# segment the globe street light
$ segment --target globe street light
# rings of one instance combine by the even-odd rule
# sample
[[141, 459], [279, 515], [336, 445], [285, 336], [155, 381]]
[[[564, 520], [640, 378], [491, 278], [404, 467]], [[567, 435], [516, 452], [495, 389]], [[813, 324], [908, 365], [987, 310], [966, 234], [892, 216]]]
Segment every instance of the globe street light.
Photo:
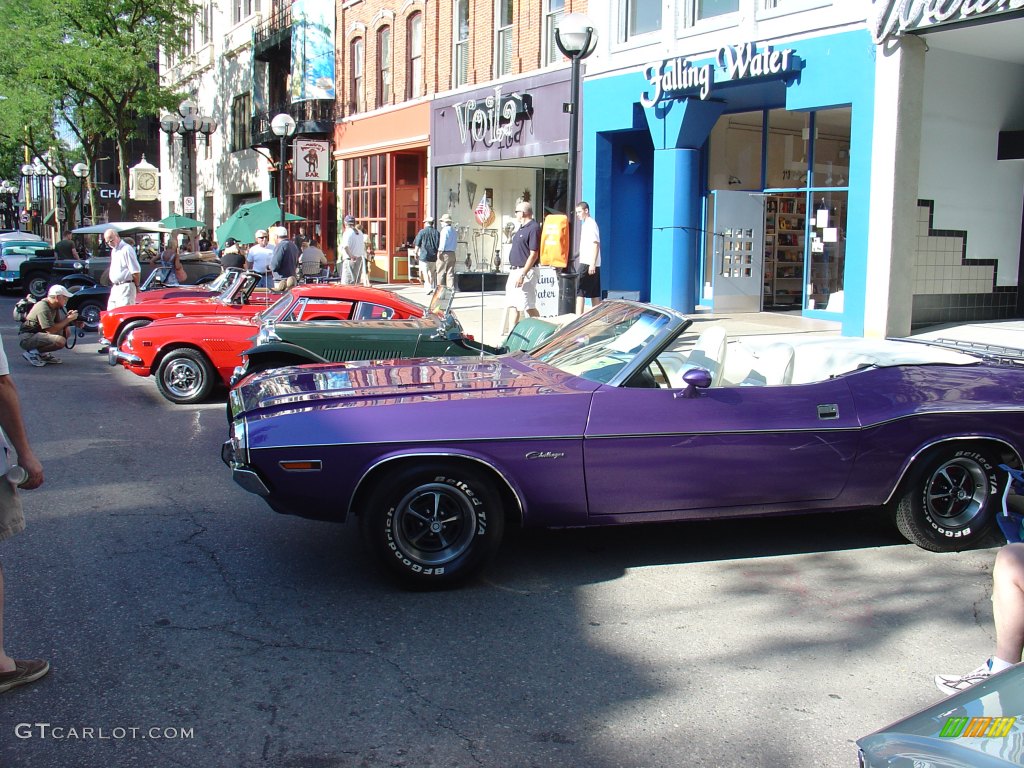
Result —
[[56, 191], [54, 195], [54, 218], [56, 223], [57, 237], [58, 241], [62, 237], [61, 226], [61, 214], [63, 198], [63, 191], [66, 187], [68, 183], [67, 177], [57, 173], [52, 179], [52, 183]]
[[[570, 251], [572, 250], [577, 189], [577, 166], [581, 61], [593, 53], [597, 38], [597, 33], [588, 17], [580, 13], [570, 13], [561, 18], [555, 30], [555, 42], [562, 54], [571, 60], [570, 101], [562, 107], [570, 116], [569, 142], [567, 170], [568, 179], [567, 192], [567, 215], [570, 232]], [[570, 252], [570, 259], [559, 280], [559, 314], [570, 314], [575, 312], [575, 301], [577, 276]]]
[[17, 191], [17, 187], [6, 179], [0, 182], [0, 197], [3, 203], [3, 215], [2, 220], [4, 228], [13, 230], [21, 228], [16, 225], [16, 210], [15, 195]]
[[79, 162], [73, 166], [73, 173], [81, 180], [79, 196], [79, 225], [84, 227], [84, 218], [85, 198], [88, 185], [89, 167], [85, 163]]
[[294, 134], [296, 127], [296, 121], [287, 113], [280, 113], [271, 120], [271, 131], [280, 138], [279, 165], [278, 200], [281, 218], [280, 222], [283, 226], [285, 222], [284, 203], [285, 168], [287, 145], [287, 138]]
[[185, 180], [182, 186], [184, 198], [193, 198], [193, 211], [185, 210], [184, 199], [182, 203], [182, 212], [196, 214], [192, 180], [192, 148], [196, 134], [202, 133], [209, 142], [209, 136], [216, 131], [218, 124], [213, 118], [200, 114], [195, 103], [187, 99], [179, 104], [177, 115], [169, 114], [162, 117], [160, 123], [161, 130], [168, 134], [168, 142], [170, 146], [170, 138], [176, 133], [182, 137], [183, 174]]

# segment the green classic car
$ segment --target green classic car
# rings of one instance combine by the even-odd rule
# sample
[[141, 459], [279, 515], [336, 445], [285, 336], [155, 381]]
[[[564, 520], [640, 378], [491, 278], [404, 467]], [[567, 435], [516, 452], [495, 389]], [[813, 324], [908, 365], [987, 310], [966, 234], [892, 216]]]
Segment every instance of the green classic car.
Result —
[[434, 293], [429, 307], [422, 318], [402, 320], [365, 320], [356, 325], [329, 320], [294, 321], [264, 324], [255, 339], [256, 345], [242, 354], [242, 365], [235, 369], [231, 382], [232, 386], [248, 375], [272, 368], [314, 363], [429, 357], [492, 355], [528, 349], [538, 344], [559, 327], [557, 323], [539, 318], [528, 317], [518, 323], [499, 348], [480, 343], [467, 336], [451, 310], [454, 291], [440, 286]]

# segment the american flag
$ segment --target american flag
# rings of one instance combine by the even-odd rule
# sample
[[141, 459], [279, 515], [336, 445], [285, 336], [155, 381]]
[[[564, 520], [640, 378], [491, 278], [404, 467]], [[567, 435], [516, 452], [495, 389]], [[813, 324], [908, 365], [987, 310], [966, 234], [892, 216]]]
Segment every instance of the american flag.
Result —
[[487, 198], [486, 194], [482, 196], [480, 201], [474, 212], [476, 219], [481, 226], [486, 226], [491, 218], [492, 213], [488, 198]]

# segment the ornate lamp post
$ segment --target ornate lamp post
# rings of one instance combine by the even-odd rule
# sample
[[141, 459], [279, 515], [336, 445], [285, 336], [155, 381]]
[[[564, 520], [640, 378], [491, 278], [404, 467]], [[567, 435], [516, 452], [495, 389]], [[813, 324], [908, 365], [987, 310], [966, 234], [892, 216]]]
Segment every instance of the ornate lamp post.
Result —
[[24, 211], [26, 219], [27, 231], [34, 232], [33, 223], [30, 210], [34, 199], [32, 186], [34, 177], [34, 166], [30, 163], [26, 163], [21, 166], [20, 170], [22, 178], [22, 187], [23, 191], [22, 198], [24, 205]]
[[287, 152], [287, 139], [294, 134], [296, 127], [296, 121], [287, 113], [280, 113], [273, 118], [271, 122], [272, 132], [279, 137], [280, 141], [279, 161], [278, 200], [281, 217], [281, 224], [284, 225], [285, 220], [284, 197], [286, 152]]
[[0, 181], [0, 197], [2, 197], [3, 207], [3, 215], [1, 221], [4, 228], [13, 230], [18, 228], [15, 222], [17, 217], [16, 209], [15, 196], [18, 188], [11, 183], [7, 179]]
[[52, 177], [52, 183], [55, 189], [54, 198], [53, 202], [54, 218], [56, 225], [57, 237], [58, 241], [62, 237], [61, 224], [63, 204], [63, 191], [66, 187], [68, 183], [67, 178], [60, 173]]
[[[177, 115], [167, 114], [160, 121], [161, 130], [168, 134], [168, 143], [175, 132], [182, 137], [182, 161], [184, 181], [182, 186], [183, 198], [194, 198], [192, 179], [192, 152], [196, 134], [201, 133], [209, 140], [209, 136], [216, 131], [217, 123], [213, 118], [201, 115], [195, 103], [187, 99], [179, 104]], [[196, 215], [195, 207], [192, 211], [185, 210], [184, 200], [182, 200], [181, 212]]]
[[[555, 31], [555, 42], [562, 54], [571, 60], [570, 102], [563, 105], [563, 109], [570, 114], [569, 142], [567, 170], [567, 212], [570, 230], [570, 252], [573, 246], [574, 219], [577, 200], [577, 167], [581, 61], [592, 54], [597, 40], [597, 34], [587, 15], [577, 13], [569, 13], [560, 20]], [[560, 274], [559, 287], [559, 314], [569, 314], [574, 312], [577, 277], [570, 253], [569, 266]]]
[[79, 226], [84, 226], [84, 219], [85, 199], [88, 188], [89, 167], [85, 163], [79, 162], [73, 166], [73, 174], [80, 179], [79, 206]]

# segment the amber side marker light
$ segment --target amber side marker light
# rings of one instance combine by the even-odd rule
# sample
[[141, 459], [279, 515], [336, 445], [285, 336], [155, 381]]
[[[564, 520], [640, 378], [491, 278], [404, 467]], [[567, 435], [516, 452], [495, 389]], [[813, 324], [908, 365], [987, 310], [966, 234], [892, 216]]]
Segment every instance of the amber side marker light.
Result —
[[282, 461], [278, 464], [284, 471], [297, 472], [322, 471], [322, 461], [318, 460], [304, 460], [302, 461]]

